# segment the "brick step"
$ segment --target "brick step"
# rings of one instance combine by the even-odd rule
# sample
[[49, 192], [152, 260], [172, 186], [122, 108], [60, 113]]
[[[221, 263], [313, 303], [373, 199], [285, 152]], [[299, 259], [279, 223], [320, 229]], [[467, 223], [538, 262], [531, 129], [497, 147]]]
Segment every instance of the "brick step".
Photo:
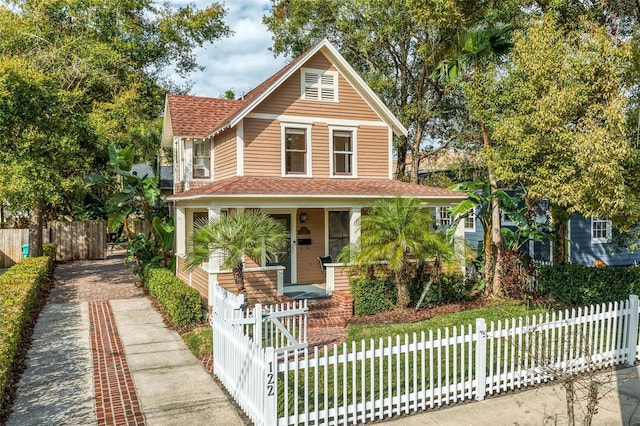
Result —
[[345, 317], [333, 316], [333, 317], [317, 318], [309, 318], [307, 325], [309, 329], [316, 328], [339, 327], [345, 327]]

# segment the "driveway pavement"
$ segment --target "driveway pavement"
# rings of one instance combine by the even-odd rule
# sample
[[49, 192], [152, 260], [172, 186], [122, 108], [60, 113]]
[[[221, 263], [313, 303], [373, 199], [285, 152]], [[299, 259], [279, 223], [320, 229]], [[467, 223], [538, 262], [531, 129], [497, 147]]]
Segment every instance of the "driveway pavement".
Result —
[[24, 373], [19, 383], [13, 410], [8, 419], [8, 425], [187, 425], [239, 425], [244, 423], [219, 385], [187, 348], [177, 333], [165, 327], [161, 317], [135, 283], [135, 277], [124, 263], [124, 252], [116, 251], [103, 260], [71, 262], [57, 265], [54, 275], [54, 286], [36, 325]]

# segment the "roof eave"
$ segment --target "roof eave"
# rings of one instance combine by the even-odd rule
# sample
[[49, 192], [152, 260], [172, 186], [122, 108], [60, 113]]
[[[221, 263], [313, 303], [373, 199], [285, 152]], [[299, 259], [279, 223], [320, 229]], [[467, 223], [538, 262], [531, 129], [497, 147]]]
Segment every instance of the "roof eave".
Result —
[[[231, 199], [244, 198], [272, 198], [315, 199], [330, 198], [361, 199], [384, 198], [395, 198], [399, 194], [309, 194], [195, 194], [183, 196], [177, 195], [168, 196], [166, 200], [175, 201], [180, 201], [195, 200], [211, 198], [227, 198]], [[422, 199], [426, 198], [433, 199], [462, 200], [466, 198], [466, 194], [460, 195], [446, 195], [442, 194], [422, 195], [410, 194], [412, 195], [399, 195], [406, 197], [414, 197]]]

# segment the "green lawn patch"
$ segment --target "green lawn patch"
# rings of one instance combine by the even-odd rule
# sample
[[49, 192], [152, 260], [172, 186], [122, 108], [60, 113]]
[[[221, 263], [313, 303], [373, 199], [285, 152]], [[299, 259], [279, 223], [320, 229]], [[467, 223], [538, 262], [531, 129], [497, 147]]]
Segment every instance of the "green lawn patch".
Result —
[[390, 336], [409, 334], [432, 330], [463, 326], [475, 323], [476, 318], [484, 318], [488, 323], [492, 321], [535, 315], [548, 312], [548, 310], [541, 308], [527, 308], [527, 304], [515, 302], [500, 302], [480, 308], [440, 315], [428, 320], [412, 323], [369, 325], [353, 324], [348, 326], [346, 342], [351, 343], [352, 341], [359, 342], [363, 339], [367, 341], [371, 339], [376, 340]]
[[200, 357], [213, 354], [212, 339], [212, 327], [200, 327], [186, 333], [181, 336], [183, 340], [196, 357]]

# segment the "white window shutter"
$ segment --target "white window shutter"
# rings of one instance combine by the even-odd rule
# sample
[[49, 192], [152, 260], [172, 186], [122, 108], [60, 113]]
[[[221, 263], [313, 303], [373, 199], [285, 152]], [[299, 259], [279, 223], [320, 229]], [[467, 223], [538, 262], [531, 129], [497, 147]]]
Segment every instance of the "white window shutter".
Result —
[[610, 221], [607, 221], [606, 228], [606, 236], [607, 242], [611, 242], [612, 240], [612, 225]]

